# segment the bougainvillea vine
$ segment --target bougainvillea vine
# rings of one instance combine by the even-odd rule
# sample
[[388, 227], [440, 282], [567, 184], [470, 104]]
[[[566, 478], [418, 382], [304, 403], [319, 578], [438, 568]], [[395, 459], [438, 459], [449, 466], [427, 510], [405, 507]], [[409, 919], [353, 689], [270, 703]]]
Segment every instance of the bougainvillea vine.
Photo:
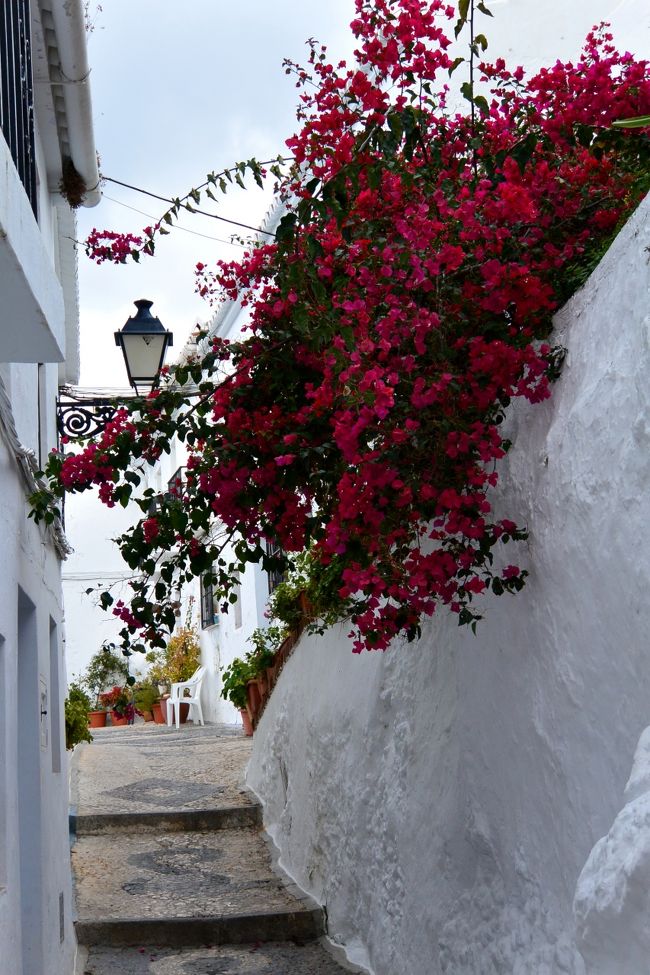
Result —
[[[203, 295], [240, 301], [250, 319], [241, 341], [208, 338], [199, 357], [171, 368], [165, 382], [148, 400], [127, 404], [99, 439], [72, 452], [52, 454], [47, 467], [49, 486], [32, 499], [36, 517], [53, 518], [62, 493], [97, 487], [106, 505], [137, 498], [145, 517], [119, 540], [124, 557], [136, 573], [131, 602], [111, 607], [124, 623], [124, 646], [160, 644], [173, 625], [178, 586], [206, 570], [227, 599], [238, 569], [248, 561], [268, 562], [267, 540], [289, 553], [309, 549], [314, 572], [327, 580], [331, 607], [353, 623], [354, 649], [385, 648], [397, 634], [417, 635], [421, 620], [444, 604], [468, 625], [480, 618], [475, 597], [521, 590], [527, 573], [496, 549], [525, 537], [525, 527], [493, 516], [492, 495], [498, 483], [498, 463], [510, 446], [500, 427], [511, 398], [544, 401], [563, 354], [549, 342], [553, 314], [588, 274], [647, 186], [648, 129], [612, 129], [613, 120], [640, 116], [650, 109], [649, 64], [616, 51], [605, 28], [592, 31], [576, 63], [556, 63], [527, 79], [522, 69], [481, 61], [487, 38], [474, 32], [474, 6], [461, 1], [458, 12], [440, 0], [357, 0], [352, 29], [357, 40], [354, 65], [331, 64], [325, 50], [312, 43], [307, 69], [288, 63], [300, 90], [299, 129], [287, 143], [293, 163], [275, 170], [284, 209], [275, 238], [250, 247], [240, 261], [197, 266], [197, 288]], [[154, 464], [177, 436], [189, 451], [187, 480], [173, 496], [137, 495], [144, 464]], [[446, 87], [460, 64], [449, 52], [453, 32], [470, 31], [471, 77], [461, 88], [467, 110], [452, 109]], [[149, 254], [160, 223], [138, 239], [94, 236], [87, 244], [99, 259], [124, 261], [142, 249]], [[234, 546], [235, 560], [225, 558], [226, 545]]]

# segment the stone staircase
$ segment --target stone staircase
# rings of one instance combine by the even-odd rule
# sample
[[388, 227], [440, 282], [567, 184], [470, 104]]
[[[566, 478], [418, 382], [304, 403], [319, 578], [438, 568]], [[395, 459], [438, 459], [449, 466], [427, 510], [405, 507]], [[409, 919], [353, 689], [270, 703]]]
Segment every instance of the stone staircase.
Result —
[[77, 975], [233, 975], [339, 975], [343, 970], [318, 941], [324, 932], [323, 910], [296, 888], [283, 882], [272, 867], [272, 854], [261, 826], [261, 807], [241, 784], [251, 741], [218, 727], [170, 729], [137, 725], [133, 729], [118, 728], [98, 733], [94, 742], [76, 754], [72, 786], [73, 810], [70, 817], [76, 904], [76, 933], [80, 948]]

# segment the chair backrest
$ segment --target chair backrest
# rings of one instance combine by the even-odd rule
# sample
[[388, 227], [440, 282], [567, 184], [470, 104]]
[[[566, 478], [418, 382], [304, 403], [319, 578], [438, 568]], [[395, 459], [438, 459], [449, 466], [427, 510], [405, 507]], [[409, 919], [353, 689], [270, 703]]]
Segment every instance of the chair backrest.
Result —
[[188, 682], [194, 684], [200, 682], [203, 678], [206, 672], [206, 666], [200, 666], [189, 679]]
[[181, 700], [186, 702], [190, 702], [199, 699], [202, 683], [207, 670], [206, 666], [200, 666], [190, 678], [186, 681], [176, 682], [171, 685], [171, 693], [170, 697], [173, 702]]

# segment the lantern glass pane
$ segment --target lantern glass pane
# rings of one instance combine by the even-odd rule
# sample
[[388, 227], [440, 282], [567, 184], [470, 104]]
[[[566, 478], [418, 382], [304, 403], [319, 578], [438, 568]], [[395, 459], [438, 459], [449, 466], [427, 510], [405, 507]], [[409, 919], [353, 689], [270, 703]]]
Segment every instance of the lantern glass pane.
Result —
[[122, 333], [122, 340], [124, 353], [130, 380], [136, 386], [151, 387], [156, 383], [167, 338], [166, 333], [146, 335], [129, 334]]

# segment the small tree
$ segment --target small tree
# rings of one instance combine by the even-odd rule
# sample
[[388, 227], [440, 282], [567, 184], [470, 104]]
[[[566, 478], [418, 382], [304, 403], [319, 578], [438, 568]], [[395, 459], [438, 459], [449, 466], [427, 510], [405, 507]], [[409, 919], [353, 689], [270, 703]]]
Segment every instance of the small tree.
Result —
[[188, 680], [200, 665], [200, 642], [195, 627], [186, 624], [171, 636], [165, 648], [149, 652], [146, 658], [152, 665], [149, 674], [149, 679], [155, 683], [169, 683], [180, 682]]
[[80, 683], [82, 688], [88, 690], [96, 707], [99, 705], [99, 694], [117, 684], [126, 682], [129, 676], [128, 664], [125, 658], [120, 656], [108, 647], [103, 647], [92, 656]]

